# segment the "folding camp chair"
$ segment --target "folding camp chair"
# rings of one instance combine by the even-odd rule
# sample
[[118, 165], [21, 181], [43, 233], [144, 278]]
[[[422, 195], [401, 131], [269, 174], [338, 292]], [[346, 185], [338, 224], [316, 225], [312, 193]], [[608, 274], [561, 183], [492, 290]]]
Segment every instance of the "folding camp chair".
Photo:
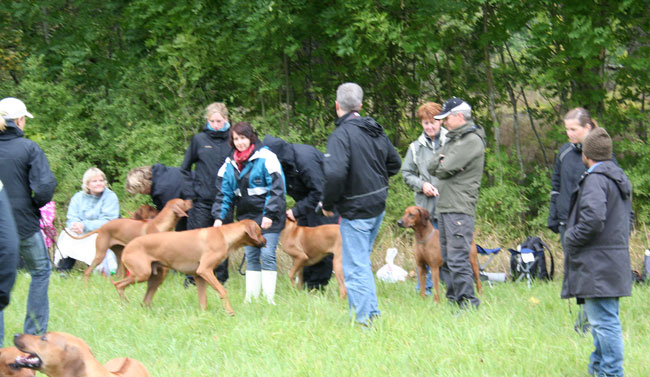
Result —
[[480, 277], [487, 282], [491, 287], [493, 281], [505, 281], [505, 274], [501, 273], [494, 273], [486, 272], [485, 269], [494, 258], [498, 254], [501, 249], [500, 247], [491, 249], [487, 249], [477, 244], [476, 246], [478, 254], [489, 257], [484, 263], [479, 263]]
[[529, 248], [521, 247], [519, 245], [518, 250], [510, 249], [509, 250], [511, 254], [511, 274], [513, 277], [514, 281], [521, 281], [525, 276], [529, 289], [531, 286], [532, 279], [531, 268], [533, 267], [535, 260], [534, 250]]

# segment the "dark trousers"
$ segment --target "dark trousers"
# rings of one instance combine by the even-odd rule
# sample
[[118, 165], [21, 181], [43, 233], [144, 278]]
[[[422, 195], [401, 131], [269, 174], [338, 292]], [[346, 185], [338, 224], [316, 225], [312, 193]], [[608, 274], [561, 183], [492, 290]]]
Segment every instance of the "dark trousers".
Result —
[[[303, 279], [307, 286], [308, 290], [317, 289], [321, 289], [327, 285], [331, 277], [333, 269], [333, 255], [328, 255], [319, 262], [311, 266], [305, 266], [303, 270]], [[298, 225], [303, 226], [315, 226], [327, 224], [337, 224], [339, 216], [327, 217], [317, 214], [309, 210], [307, 215], [296, 218]]]
[[[201, 228], [212, 227], [215, 220], [211, 214], [211, 206], [213, 205], [198, 201], [194, 203], [193, 208], [188, 212], [189, 217], [187, 221], [187, 229], [190, 230]], [[220, 265], [215, 268], [214, 273], [217, 278], [222, 284], [226, 282], [229, 276], [228, 265], [229, 258], [226, 258]], [[224, 221], [224, 224], [232, 222], [232, 218], [228, 221]]]
[[439, 218], [441, 250], [443, 258], [447, 263], [450, 273], [449, 282], [446, 295], [449, 300], [458, 304], [459, 306], [464, 307], [470, 304], [477, 308], [480, 303], [474, 292], [474, 281], [472, 269], [469, 258], [471, 243], [473, 239], [474, 217], [470, 215], [458, 213], [442, 213]]

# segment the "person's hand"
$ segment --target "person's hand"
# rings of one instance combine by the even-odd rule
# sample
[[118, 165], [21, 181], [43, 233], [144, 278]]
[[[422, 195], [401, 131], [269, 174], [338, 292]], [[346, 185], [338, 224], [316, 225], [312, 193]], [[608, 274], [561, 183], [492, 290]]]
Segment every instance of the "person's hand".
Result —
[[429, 182], [425, 182], [422, 187], [422, 190], [425, 195], [429, 197], [434, 197], [439, 195], [437, 188], [430, 183]]
[[334, 212], [332, 211], [328, 211], [323, 209], [322, 212], [323, 216], [330, 217], [334, 216]]
[[218, 219], [217, 218], [214, 222], [213, 227], [218, 227], [222, 226], [222, 220]]
[[72, 231], [77, 234], [82, 234], [84, 230], [84, 226], [82, 222], [75, 222], [71, 224], [70, 229]]
[[265, 230], [271, 227], [273, 222], [270, 218], [267, 217], [263, 217], [262, 220], [261, 224], [261, 228]]
[[289, 220], [290, 218], [290, 220], [295, 222], [296, 220], [293, 213], [292, 209], [290, 209], [286, 211], [286, 215]]

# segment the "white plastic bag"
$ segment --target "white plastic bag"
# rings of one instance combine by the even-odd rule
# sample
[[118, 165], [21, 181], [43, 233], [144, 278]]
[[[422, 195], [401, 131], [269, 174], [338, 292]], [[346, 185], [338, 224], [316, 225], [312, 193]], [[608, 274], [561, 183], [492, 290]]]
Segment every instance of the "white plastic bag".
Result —
[[403, 268], [394, 264], [394, 261], [398, 251], [396, 248], [388, 248], [386, 254], [386, 264], [378, 270], [376, 274], [378, 279], [383, 281], [392, 283], [405, 280], [408, 274]]

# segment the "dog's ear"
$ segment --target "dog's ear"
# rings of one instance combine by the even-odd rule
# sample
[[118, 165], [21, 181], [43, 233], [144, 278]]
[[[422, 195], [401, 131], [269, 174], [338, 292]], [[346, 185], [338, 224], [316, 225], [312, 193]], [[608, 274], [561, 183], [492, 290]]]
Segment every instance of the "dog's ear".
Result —
[[179, 217], [188, 217], [188, 215], [183, 207], [184, 202], [179, 202], [181, 203], [175, 203], [171, 206], [171, 210]]
[[429, 211], [423, 208], [418, 207], [418, 213], [419, 211], [421, 225], [426, 226], [429, 221], [430, 215]]
[[64, 350], [65, 360], [61, 360], [65, 365], [63, 369], [63, 377], [75, 377], [81, 375], [83, 375], [85, 367], [85, 363], [83, 359], [83, 356], [79, 348], [75, 345], [69, 344], [65, 344]]

